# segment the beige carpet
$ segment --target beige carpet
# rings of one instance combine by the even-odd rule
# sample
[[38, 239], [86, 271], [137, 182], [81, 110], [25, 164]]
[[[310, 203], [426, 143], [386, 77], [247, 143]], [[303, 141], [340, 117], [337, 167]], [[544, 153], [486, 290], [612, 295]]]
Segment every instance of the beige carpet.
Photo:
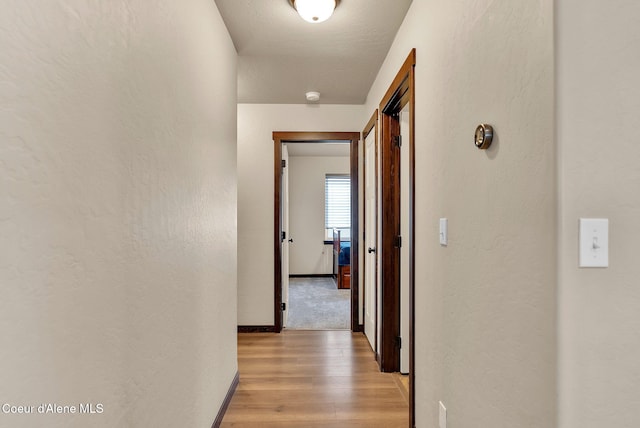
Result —
[[310, 278], [290, 278], [289, 287], [289, 293], [288, 316], [286, 328], [304, 330], [341, 330], [350, 328], [350, 290], [338, 290], [334, 280], [329, 278], [308, 277]]

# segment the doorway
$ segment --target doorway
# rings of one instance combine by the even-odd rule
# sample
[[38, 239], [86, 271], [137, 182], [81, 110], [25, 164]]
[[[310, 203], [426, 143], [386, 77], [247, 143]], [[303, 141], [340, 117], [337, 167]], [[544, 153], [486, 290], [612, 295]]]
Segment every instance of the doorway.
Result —
[[415, 342], [415, 139], [415, 74], [416, 52], [413, 48], [380, 103], [381, 150], [380, 159], [380, 211], [383, 217], [380, 223], [379, 257], [380, 271], [380, 298], [382, 302], [380, 309], [380, 366], [383, 371], [404, 373], [408, 375], [410, 419], [410, 427], [415, 425], [415, 372], [414, 368]]
[[[283, 220], [282, 228], [288, 238], [283, 241], [283, 302], [285, 306], [283, 328], [290, 330], [350, 330], [350, 246], [351, 240], [350, 191], [350, 141], [334, 141], [318, 143], [283, 142], [283, 161], [288, 154], [288, 162], [284, 163], [282, 204]], [[336, 230], [342, 240], [338, 243], [333, 241]], [[288, 265], [284, 258], [289, 252]], [[289, 271], [289, 284], [287, 289], [287, 273]]]
[[[281, 332], [285, 324], [287, 289], [283, 289], [287, 284], [289, 277], [287, 266], [283, 264], [284, 258], [290, 258], [289, 246], [295, 237], [289, 236], [286, 227], [289, 220], [288, 215], [283, 208], [285, 179], [285, 167], [283, 156], [287, 158], [287, 150], [283, 148], [283, 143], [323, 143], [341, 141], [349, 143], [349, 163], [351, 194], [351, 236], [358, 237], [358, 151], [359, 133], [349, 132], [273, 132], [274, 146], [274, 328], [275, 332]], [[358, 281], [359, 275], [358, 257], [352, 257], [349, 264], [350, 274], [350, 318], [349, 326], [351, 331], [361, 331], [361, 323], [359, 314], [360, 290]], [[358, 239], [353, 238], [351, 242], [351, 254], [358, 255]]]

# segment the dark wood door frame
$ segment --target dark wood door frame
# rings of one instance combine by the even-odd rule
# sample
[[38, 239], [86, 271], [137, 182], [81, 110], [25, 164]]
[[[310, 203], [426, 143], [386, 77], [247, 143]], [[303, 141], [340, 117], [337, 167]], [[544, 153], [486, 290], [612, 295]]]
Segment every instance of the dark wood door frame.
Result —
[[[363, 170], [362, 174], [363, 180], [363, 208], [364, 212], [363, 221], [363, 245], [366, 245], [366, 236], [372, 229], [378, 228], [378, 139], [379, 141], [378, 128], [379, 110], [376, 109], [363, 130], [361, 139], [363, 147]], [[373, 190], [375, 194], [375, 202], [376, 210], [374, 216], [373, 225], [367, 224], [366, 217], [366, 171], [366, 139], [372, 131], [375, 139], [374, 146], [374, 164], [375, 186]], [[375, 312], [374, 333], [374, 350], [376, 361], [380, 364], [380, 354], [378, 348], [378, 281], [378, 264], [376, 260], [376, 265], [374, 281], [374, 308]], [[366, 317], [366, 287], [364, 287], [366, 282], [366, 263], [363, 267], [363, 318]], [[367, 253], [364, 253], [368, 249], [364, 249], [363, 255], [367, 258]]]
[[[415, 248], [415, 74], [416, 52], [413, 48], [380, 103], [381, 127], [381, 208], [382, 212], [381, 249], [382, 304], [381, 335], [381, 371], [400, 371], [400, 350], [397, 344], [397, 339], [400, 335], [400, 245], [409, 245], [409, 363], [410, 426], [415, 426]], [[406, 105], [410, 105], [409, 118], [409, 141], [401, 144], [409, 144], [409, 219], [402, 219], [409, 222], [409, 236], [398, 239], [400, 235], [400, 152], [396, 137], [400, 135], [399, 113]]]
[[281, 208], [282, 142], [296, 142], [319, 143], [338, 140], [349, 141], [350, 147], [351, 204], [351, 290], [351, 331], [361, 331], [361, 325], [359, 321], [359, 213], [358, 177], [359, 145], [360, 132], [281, 132], [275, 131], [273, 135], [274, 147], [274, 329], [277, 333], [281, 332], [283, 327], [282, 294], [282, 250], [281, 243], [282, 229], [280, 212]]

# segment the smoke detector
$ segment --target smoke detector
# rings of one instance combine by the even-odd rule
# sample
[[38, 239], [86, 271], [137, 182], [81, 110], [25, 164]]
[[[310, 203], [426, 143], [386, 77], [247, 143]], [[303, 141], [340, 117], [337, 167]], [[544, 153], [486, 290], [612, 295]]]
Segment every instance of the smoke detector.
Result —
[[307, 101], [311, 102], [315, 102], [319, 101], [320, 97], [320, 93], [318, 92], [312, 91], [305, 93]]

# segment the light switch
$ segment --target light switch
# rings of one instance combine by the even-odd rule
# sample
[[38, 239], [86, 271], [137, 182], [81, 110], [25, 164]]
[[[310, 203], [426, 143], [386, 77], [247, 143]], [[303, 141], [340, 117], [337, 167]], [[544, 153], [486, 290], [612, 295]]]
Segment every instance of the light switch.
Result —
[[439, 237], [440, 245], [445, 246], [449, 245], [448, 244], [448, 219], [446, 218], [440, 218], [439, 229]]
[[580, 218], [580, 233], [579, 244], [580, 248], [579, 255], [579, 267], [608, 267], [609, 263], [608, 256], [608, 219], [594, 219]]

